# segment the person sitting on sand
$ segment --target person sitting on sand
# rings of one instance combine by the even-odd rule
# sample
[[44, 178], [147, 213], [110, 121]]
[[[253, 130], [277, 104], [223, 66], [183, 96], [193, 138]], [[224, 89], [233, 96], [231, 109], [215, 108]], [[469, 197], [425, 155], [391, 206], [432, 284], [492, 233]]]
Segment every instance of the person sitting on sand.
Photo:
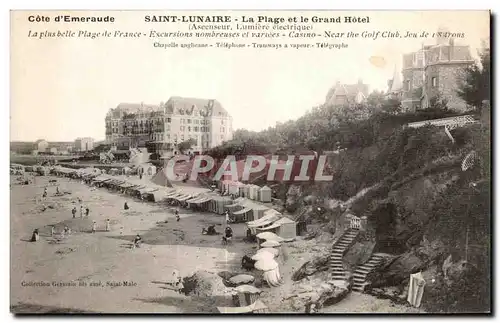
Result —
[[231, 239], [233, 235], [233, 231], [231, 227], [229, 226], [227, 226], [225, 230], [225, 237], [229, 239], [229, 240]]
[[110, 221], [111, 220], [107, 219], [106, 220], [105, 230], [108, 232], [110, 231]]
[[209, 225], [207, 229], [203, 228], [202, 230], [202, 234], [211, 235], [216, 235], [217, 233], [215, 229], [215, 225]]
[[129, 209], [129, 207], [126, 201], [124, 204], [124, 209], [127, 210]]
[[64, 234], [66, 235], [70, 235], [71, 233], [71, 229], [67, 226], [65, 226], [64, 229]]
[[31, 240], [31, 242], [35, 242], [39, 241], [39, 233], [38, 229], [35, 229], [33, 232]]
[[137, 234], [133, 242], [133, 248], [139, 248], [140, 246], [141, 241], [142, 243], [142, 239], [139, 234]]
[[47, 189], [45, 186], [44, 191], [42, 195], [43, 198], [46, 198], [47, 196]]
[[92, 233], [95, 233], [97, 228], [97, 224], [96, 221], [93, 221], [92, 226]]
[[73, 207], [72, 212], [71, 210], [73, 218], [77, 217], [76, 216], [76, 214], [77, 210], [76, 207]]

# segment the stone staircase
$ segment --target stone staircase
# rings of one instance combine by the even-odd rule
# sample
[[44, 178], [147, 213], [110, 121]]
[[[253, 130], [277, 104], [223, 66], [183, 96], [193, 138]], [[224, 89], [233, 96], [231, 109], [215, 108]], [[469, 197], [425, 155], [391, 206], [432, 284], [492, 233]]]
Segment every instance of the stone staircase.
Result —
[[342, 259], [345, 253], [353, 243], [360, 231], [356, 229], [347, 229], [342, 235], [334, 244], [329, 259], [328, 263], [329, 267], [332, 271], [331, 280], [346, 280], [346, 271], [344, 268]]
[[380, 254], [374, 253], [368, 260], [367, 262], [357, 267], [353, 274], [353, 282], [352, 291], [362, 292], [367, 284], [366, 279], [367, 275], [380, 265], [384, 259], [384, 256]]

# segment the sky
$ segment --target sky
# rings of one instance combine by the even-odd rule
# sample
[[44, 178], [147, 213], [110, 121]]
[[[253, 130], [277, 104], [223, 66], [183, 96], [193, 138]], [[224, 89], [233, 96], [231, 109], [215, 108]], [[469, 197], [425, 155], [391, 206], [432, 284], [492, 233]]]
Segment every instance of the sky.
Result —
[[[360, 79], [370, 85], [370, 90], [387, 90], [387, 80], [391, 78], [395, 69], [401, 70], [402, 54], [416, 50], [424, 44], [435, 43], [434, 39], [331, 39], [331, 43], [345, 42], [349, 47], [341, 50], [314, 49], [310, 50], [242, 49], [161, 49], [153, 47], [154, 39], [100, 38], [94, 39], [45, 37], [41, 39], [28, 37], [28, 32], [82, 30], [99, 32], [104, 30], [134, 32], [186, 30], [187, 26], [175, 27], [171, 24], [148, 24], [143, 22], [144, 15], [161, 15], [169, 12], [126, 12], [95, 12], [99, 15], [113, 15], [117, 21], [111, 26], [86, 24], [26, 23], [30, 12], [13, 12], [11, 23], [11, 140], [32, 141], [42, 138], [51, 141], [72, 141], [78, 137], [92, 137], [98, 140], [104, 139], [104, 119], [107, 111], [122, 102], [158, 104], [172, 96], [179, 96], [217, 99], [232, 116], [234, 129], [243, 128], [257, 131], [301, 116], [308, 110], [323, 103], [328, 91], [336, 82], [355, 83]], [[470, 45], [472, 54], [476, 55], [482, 39], [489, 39], [489, 13], [484, 11], [416, 11], [328, 12], [268, 11], [267, 15], [275, 17], [304, 16], [370, 16], [370, 24], [317, 24], [314, 28], [318, 31], [329, 30], [337, 32], [390, 31], [432, 32], [444, 26], [451, 32], [464, 32], [465, 38], [457, 39], [456, 43]], [[386, 64], [382, 67], [373, 66], [369, 61], [372, 56], [383, 57]], [[300, 38], [276, 41], [263, 39], [258, 42], [305, 43]], [[221, 12], [235, 16], [263, 14], [255, 12]], [[182, 39], [162, 40], [166, 43], [188, 43], [196, 40]], [[190, 15], [221, 14], [216, 12], [183, 12]], [[244, 42], [237, 38], [228, 42]], [[62, 13], [49, 12], [54, 17]], [[87, 11], [76, 16], [90, 15]]]

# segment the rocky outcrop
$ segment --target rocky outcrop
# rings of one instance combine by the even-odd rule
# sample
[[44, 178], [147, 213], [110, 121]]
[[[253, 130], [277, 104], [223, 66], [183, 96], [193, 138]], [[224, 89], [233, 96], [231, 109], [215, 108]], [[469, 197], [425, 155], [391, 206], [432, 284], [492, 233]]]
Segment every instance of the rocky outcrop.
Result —
[[284, 298], [284, 302], [289, 302], [289, 306], [295, 310], [301, 312], [314, 312], [314, 309], [318, 309], [325, 306], [329, 306], [334, 304], [346, 297], [349, 292], [349, 286], [346, 282], [332, 281], [325, 281], [326, 277], [321, 277], [320, 276], [302, 283], [296, 286], [290, 295]]
[[312, 260], [305, 263], [297, 270], [296, 270], [292, 276], [292, 281], [298, 281], [308, 276], [310, 276], [318, 272], [325, 271], [329, 269], [329, 262], [330, 256], [327, 254], [315, 258]]

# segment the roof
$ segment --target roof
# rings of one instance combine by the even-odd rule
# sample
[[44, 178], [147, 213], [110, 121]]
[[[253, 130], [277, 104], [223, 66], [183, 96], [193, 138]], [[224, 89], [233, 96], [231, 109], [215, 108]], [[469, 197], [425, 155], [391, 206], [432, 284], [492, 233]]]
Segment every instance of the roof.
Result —
[[337, 84], [329, 90], [326, 99], [326, 103], [335, 103], [331, 101], [337, 96], [346, 96], [350, 98], [354, 99], [359, 92], [360, 92], [366, 97], [369, 93], [368, 85], [363, 83], [360, 81], [356, 84], [342, 84], [339, 82], [335, 83]]
[[157, 111], [161, 109], [160, 105], [151, 104], [137, 103], [121, 103], [115, 108], [119, 111], [121, 111], [127, 113], [136, 113], [140, 111], [149, 112]]
[[199, 98], [185, 97], [173, 96], [167, 101], [166, 105], [167, 109], [171, 107], [177, 110], [173, 112], [177, 114], [180, 108], [186, 111], [190, 111], [194, 107], [201, 110], [206, 107], [212, 110], [211, 111], [210, 116], [229, 116], [229, 113], [222, 106], [220, 102], [214, 99], [205, 99]]

